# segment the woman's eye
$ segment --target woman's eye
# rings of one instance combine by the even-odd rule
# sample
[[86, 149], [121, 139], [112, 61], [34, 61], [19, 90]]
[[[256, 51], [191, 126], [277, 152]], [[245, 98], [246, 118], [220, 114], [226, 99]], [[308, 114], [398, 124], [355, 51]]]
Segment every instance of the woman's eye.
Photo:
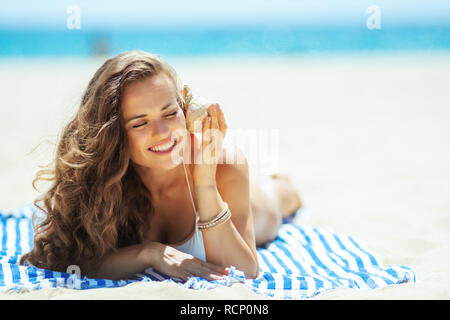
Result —
[[146, 124], [146, 122], [136, 125], [134, 125], [133, 128], [137, 128], [142, 126]]
[[178, 110], [174, 112], [166, 116], [166, 117], [170, 117], [176, 115], [178, 112]]
[[[175, 116], [178, 112], [178, 110], [174, 112], [165, 116], [167, 118]], [[134, 125], [133, 128], [137, 128], [142, 126], [148, 123], [146, 122], [144, 122], [137, 125]]]

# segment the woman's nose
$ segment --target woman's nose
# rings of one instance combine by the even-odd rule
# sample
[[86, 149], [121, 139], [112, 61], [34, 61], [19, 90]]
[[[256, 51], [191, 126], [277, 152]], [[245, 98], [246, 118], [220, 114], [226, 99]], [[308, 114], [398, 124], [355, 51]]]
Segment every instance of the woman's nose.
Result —
[[159, 135], [164, 136], [167, 134], [168, 130], [168, 126], [162, 121], [155, 121], [151, 127], [152, 128], [151, 132], [153, 136], [157, 136]]

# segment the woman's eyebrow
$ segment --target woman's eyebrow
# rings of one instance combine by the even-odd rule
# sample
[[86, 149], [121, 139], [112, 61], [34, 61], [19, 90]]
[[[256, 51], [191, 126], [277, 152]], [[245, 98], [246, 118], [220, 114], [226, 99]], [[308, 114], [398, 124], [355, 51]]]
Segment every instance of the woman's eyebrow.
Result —
[[[131, 121], [132, 120], [140, 118], [147, 116], [147, 114], [139, 114], [141, 115], [137, 115], [130, 117], [128, 120], [127, 119], [125, 123], [127, 123]], [[164, 111], [166, 109], [171, 105], [172, 105], [172, 102], [167, 103], [164, 107], [162, 107], [160, 111]]]

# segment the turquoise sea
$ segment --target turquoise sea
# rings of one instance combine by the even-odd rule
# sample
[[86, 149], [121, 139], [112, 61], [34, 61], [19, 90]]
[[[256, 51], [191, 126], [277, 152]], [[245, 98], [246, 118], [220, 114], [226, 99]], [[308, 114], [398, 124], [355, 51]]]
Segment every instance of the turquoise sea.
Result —
[[405, 27], [374, 29], [362, 28], [347, 28], [343, 27], [322, 29], [314, 28], [285, 28], [281, 29], [257, 28], [207, 28], [134, 30], [96, 31], [80, 29], [54, 30], [0, 30], [0, 57], [76, 56], [88, 56], [98, 54], [113, 54], [134, 49], [139, 49], [169, 56], [225, 55], [240, 54], [260, 55], [365, 51], [434, 50], [450, 50], [450, 25], [446, 26], [420, 27], [409, 26]]

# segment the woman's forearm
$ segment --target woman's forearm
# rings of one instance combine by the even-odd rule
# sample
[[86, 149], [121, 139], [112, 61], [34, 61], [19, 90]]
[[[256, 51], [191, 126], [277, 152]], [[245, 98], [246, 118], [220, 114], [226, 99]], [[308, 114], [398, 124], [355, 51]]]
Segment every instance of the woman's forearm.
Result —
[[151, 243], [143, 243], [141, 244], [133, 245], [117, 249], [116, 251], [106, 256], [99, 265], [96, 270], [92, 270], [88, 276], [96, 278], [116, 280], [123, 280], [131, 278], [134, 275], [150, 267], [151, 265], [151, 253], [152, 247]]
[[[221, 225], [212, 228], [202, 232], [203, 236], [207, 261], [213, 263], [227, 267], [231, 265], [244, 272], [247, 278], [256, 278], [258, 271], [258, 267], [257, 262], [250, 248], [238, 231], [231, 219]], [[215, 185], [205, 185], [196, 187], [196, 193], [198, 204], [198, 208], [201, 221], [209, 221], [215, 217], [224, 208], [224, 203]]]

